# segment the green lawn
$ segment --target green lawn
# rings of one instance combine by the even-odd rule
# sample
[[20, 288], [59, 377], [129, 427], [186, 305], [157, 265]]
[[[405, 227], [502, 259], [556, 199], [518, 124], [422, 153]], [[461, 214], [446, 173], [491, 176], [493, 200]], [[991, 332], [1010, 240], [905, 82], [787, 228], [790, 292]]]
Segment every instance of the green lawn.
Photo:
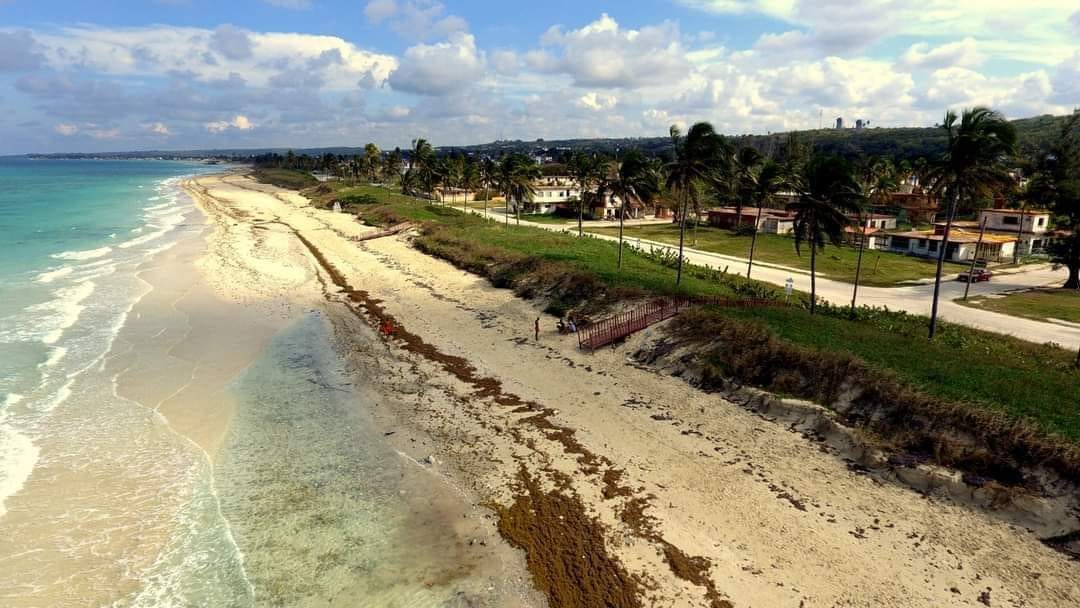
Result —
[[[933, 261], [881, 251], [865, 251], [860, 283], [871, 286], [894, 286], [902, 282], [933, 277], [936, 265]], [[744, 258], [748, 256], [751, 236], [737, 236], [728, 230], [702, 226], [697, 229], [697, 245], [691, 245], [693, 230], [687, 231], [686, 246], [705, 251]], [[759, 261], [809, 270], [810, 265], [809, 252], [804, 246], [801, 256], [796, 252], [793, 239], [781, 236], [760, 234], [756, 246], [755, 261]], [[817, 256], [817, 270], [821, 276], [841, 281], [854, 282], [858, 251], [854, 248], [829, 246]], [[629, 227], [625, 228], [625, 238], [642, 238], [673, 245], [678, 245], [679, 233], [678, 226], [672, 224]], [[589, 230], [595, 233], [614, 236], [618, 234], [618, 228], [597, 228]], [[944, 271], [947, 275], [963, 270], [962, 265], [949, 263]]]
[[1045, 431], [1055, 433], [1080, 445], [1080, 372], [1071, 366], [1076, 353], [1027, 342], [1010, 337], [947, 324], [934, 342], [926, 341], [925, 318], [908, 315], [873, 315], [856, 322], [823, 315], [809, 315], [805, 310], [794, 308], [766, 309], [725, 309], [718, 311], [723, 315], [765, 325], [782, 339], [819, 350], [854, 354], [874, 366], [894, 373], [916, 387], [933, 395], [968, 403], [1032, 422]]
[[1002, 297], [974, 297], [965, 302], [957, 299], [957, 302], [965, 305], [1010, 315], [1040, 320], [1057, 319], [1076, 323], [1080, 323], [1080, 291], [1060, 289], [1042, 289], [1012, 294]]
[[268, 183], [282, 188], [300, 190], [314, 186], [318, 184], [318, 180], [308, 172], [285, 169], [259, 168], [254, 171], [254, 176], [260, 181], [264, 183]]

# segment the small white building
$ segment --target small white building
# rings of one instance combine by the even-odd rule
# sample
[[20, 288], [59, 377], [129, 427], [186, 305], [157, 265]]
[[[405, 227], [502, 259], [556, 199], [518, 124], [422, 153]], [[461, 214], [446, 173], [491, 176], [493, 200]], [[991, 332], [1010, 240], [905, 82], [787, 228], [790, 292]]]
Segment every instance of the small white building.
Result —
[[896, 216], [876, 213], [871, 213], [860, 216], [856, 215], [849, 215], [848, 217], [853, 226], [857, 226], [861, 220], [863, 227], [868, 229], [895, 230], [897, 227], [897, 220]]
[[1020, 255], [1027, 255], [1044, 250], [1052, 238], [1050, 228], [1051, 212], [1047, 210], [988, 209], [980, 212], [978, 221], [979, 226], [986, 219], [986, 229], [988, 233], [1011, 235], [1017, 239]]
[[[943, 237], [943, 228], [939, 226], [933, 231], [917, 231], [894, 233], [887, 235], [888, 242], [883, 244], [887, 249], [899, 253], [921, 257], [938, 258]], [[982, 237], [982, 243], [979, 247], [977, 258], [989, 262], [998, 262], [1012, 259], [1017, 240], [1015, 236], [987, 233]], [[952, 262], [970, 262], [976, 255], [976, 247], [979, 241], [979, 233], [961, 229], [953, 229], [950, 233], [945, 259]]]

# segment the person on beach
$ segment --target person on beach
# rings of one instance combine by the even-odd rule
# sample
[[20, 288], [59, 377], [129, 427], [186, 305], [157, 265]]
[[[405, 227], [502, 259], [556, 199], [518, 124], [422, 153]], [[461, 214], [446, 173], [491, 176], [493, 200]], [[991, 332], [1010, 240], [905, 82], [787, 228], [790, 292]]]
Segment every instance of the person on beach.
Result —
[[535, 321], [534, 328], [535, 326], [535, 340], [537, 341], [539, 340], [540, 324], [540, 318], [538, 317]]

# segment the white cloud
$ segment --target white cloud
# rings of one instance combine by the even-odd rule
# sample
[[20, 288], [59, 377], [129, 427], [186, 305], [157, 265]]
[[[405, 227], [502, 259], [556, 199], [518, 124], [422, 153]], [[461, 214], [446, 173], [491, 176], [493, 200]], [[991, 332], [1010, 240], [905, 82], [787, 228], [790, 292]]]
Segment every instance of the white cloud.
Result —
[[[323, 87], [338, 90], [354, 90], [360, 81], [367, 81], [373, 86], [380, 86], [397, 64], [395, 57], [362, 49], [338, 37], [293, 33], [250, 33], [230, 26], [222, 26], [215, 30], [161, 26], [113, 29], [82, 26], [35, 33], [48, 66], [57, 70], [86, 69], [103, 75], [159, 77], [166, 73], [185, 73], [202, 82], [226, 81], [234, 74], [242, 74], [249, 85], [264, 86], [274, 77], [291, 68], [317, 75]], [[160, 64], [148, 65], [133, 54], [135, 50], [160, 58]], [[326, 62], [333, 53], [340, 55], [341, 62]]]
[[167, 125], [161, 122], [154, 122], [143, 126], [147, 131], [153, 134], [163, 136], [169, 136], [173, 134]]
[[617, 105], [618, 101], [616, 96], [593, 92], [589, 92], [579, 98], [577, 104], [581, 107], [594, 111], [609, 110], [613, 108]]
[[387, 21], [392, 30], [407, 40], [418, 42], [447, 37], [454, 33], [468, 32], [468, 25], [464, 19], [455, 15], [446, 15], [445, 5], [435, 0], [371, 0], [364, 6], [365, 18], [375, 26]]
[[219, 121], [209, 122], [204, 125], [207, 131], [214, 134], [218, 134], [233, 129], [244, 131], [252, 130], [255, 126], [245, 115], [235, 115], [231, 121]]
[[901, 63], [912, 68], [934, 69], [948, 67], [970, 67], [980, 65], [985, 61], [985, 57], [979, 52], [976, 40], [970, 36], [961, 40], [931, 48], [929, 44], [923, 42], [912, 45], [901, 57]]
[[397, 14], [397, 5], [396, 0], [371, 0], [365, 5], [364, 13], [367, 20], [373, 24], [377, 25]]
[[529, 54], [525, 60], [536, 69], [561, 72], [570, 76], [576, 85], [584, 87], [619, 88], [634, 88], [662, 85], [686, 76], [689, 67], [678, 26], [670, 22], [634, 30], [621, 28], [615, 20], [605, 13], [597, 20], [579, 29], [566, 32], [557, 27], [549, 29], [541, 39], [541, 44], [559, 50], [559, 57], [547, 50]]
[[57, 133], [64, 136], [72, 136], [78, 133], [79, 130], [78, 127], [72, 124], [64, 123], [59, 123], [54, 126], [53, 130]]
[[484, 71], [484, 59], [478, 52], [473, 35], [459, 33], [451, 35], [448, 41], [430, 45], [420, 44], [407, 49], [402, 59], [400, 67], [389, 75], [389, 83], [395, 90], [423, 95], [442, 95], [467, 88], [480, 78]]

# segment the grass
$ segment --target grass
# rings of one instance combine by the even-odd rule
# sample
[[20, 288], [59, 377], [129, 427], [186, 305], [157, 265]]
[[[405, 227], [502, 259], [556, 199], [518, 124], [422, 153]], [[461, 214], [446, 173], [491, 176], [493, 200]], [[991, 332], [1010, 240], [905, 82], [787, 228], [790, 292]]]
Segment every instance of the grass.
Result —
[[283, 188], [298, 190], [309, 188], [318, 184], [318, 180], [308, 172], [285, 169], [263, 168], [256, 168], [253, 175], [261, 182], [268, 183]]
[[[886, 252], [869, 250], [864, 252], [861, 283], [870, 286], [893, 286], [908, 281], [930, 278], [935, 274], [935, 261]], [[808, 250], [804, 247], [801, 257], [796, 251], [793, 238], [775, 235], [759, 234], [756, 246], [755, 261], [809, 270], [810, 262]], [[743, 258], [748, 257], [751, 236], [738, 236], [730, 231], [701, 225], [697, 230], [697, 245], [692, 247], [700, 250]], [[858, 251], [854, 248], [829, 246], [817, 256], [817, 270], [820, 275], [832, 279], [849, 282], [854, 282]], [[676, 225], [627, 226], [624, 235], [628, 239], [642, 238], [673, 245], [678, 245], [679, 231]], [[599, 234], [617, 236], [618, 228], [604, 228], [589, 229]], [[962, 265], [949, 263], [946, 267], [946, 275], [963, 270]], [[692, 230], [687, 231], [687, 247], [691, 246]]]
[[[572, 223], [576, 224], [576, 218], [571, 218], [559, 216], [552, 214], [522, 214], [520, 220], [535, 223], [557, 225], [566, 225]], [[514, 221], [512, 217], [510, 221]]]
[[865, 312], [862, 319], [854, 322], [830, 315], [810, 315], [800, 308], [773, 308], [769, 309], [723, 309], [722, 314], [730, 318], [761, 324], [780, 339], [821, 351], [855, 355], [873, 367], [893, 373], [917, 389], [948, 400], [964, 402], [1018, 419], [1032, 420], [1042, 431], [1058, 434], [1080, 446], [1080, 373], [1072, 367], [1075, 353], [947, 323], [933, 343], [926, 340], [925, 317], [875, 311]]
[[1038, 320], [1057, 319], [1080, 324], [1080, 291], [1061, 289], [1040, 289], [1012, 294], [1002, 297], [985, 297], [981, 296], [970, 298], [967, 302], [957, 299], [957, 303], [972, 307], [1010, 315]]
[[[1072, 367], [1076, 353], [952, 324], [942, 324], [938, 339], [931, 343], [925, 337], [927, 318], [901, 313], [861, 308], [855, 321], [847, 318], [847, 310], [822, 307], [823, 314], [811, 316], [800, 306], [784, 308], [722, 309], [714, 313], [742, 328], [749, 342], [722, 347], [732, 357], [759, 348], [763, 340], [781, 345], [788, 362], [766, 367], [773, 376], [820, 358], [828, 362], [827, 370], [858, 369], [872, 394], [900, 396], [914, 403], [933, 403], [937, 409], [948, 412], [945, 425], [962, 432], [965, 428], [1005, 428], [1005, 422], [1036, 431], [1009, 431], [1021, 443], [1031, 437], [1046, 437], [1044, 454], [1063, 441], [1073, 449], [1080, 447], [1080, 372]], [[338, 187], [329, 190], [368, 195], [377, 201], [356, 210], [365, 222], [392, 223], [406, 218], [427, 223], [423, 235], [415, 241], [421, 249], [490, 279], [496, 285], [513, 288], [522, 297], [544, 297], [555, 304], [555, 313], [591, 302], [612, 302], [626, 297], [675, 293], [672, 257], [625, 250], [623, 269], [616, 269], [617, 245], [608, 241], [530, 227], [511, 226], [372, 186]], [[679, 294], [778, 297], [776, 288], [729, 274], [688, 266]], [[325, 204], [335, 196], [334, 192], [314, 192], [316, 204]], [[894, 385], [903, 387], [887, 394], [881, 387]], [[999, 438], [990, 442], [990, 448], [1009, 442]], [[698, 331], [699, 337], [714, 339], [704, 331]], [[842, 384], [846, 377], [841, 373], [835, 383]], [[1073, 461], [1080, 472], [1079, 455]], [[752, 377], [738, 379], [753, 384]], [[314, 190], [328, 190], [324, 183]], [[807, 376], [812, 386], [818, 379]]]

